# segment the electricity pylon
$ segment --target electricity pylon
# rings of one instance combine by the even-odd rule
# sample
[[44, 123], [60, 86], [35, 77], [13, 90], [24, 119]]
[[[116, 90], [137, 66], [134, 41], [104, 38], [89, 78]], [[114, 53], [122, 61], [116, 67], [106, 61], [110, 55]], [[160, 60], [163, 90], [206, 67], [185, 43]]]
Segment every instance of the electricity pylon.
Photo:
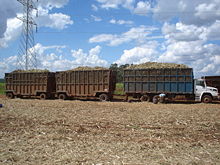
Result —
[[23, 16], [17, 18], [19, 19], [23, 22], [22, 33], [20, 41], [20, 45], [18, 55], [17, 65], [18, 69], [27, 70], [32, 69], [36, 69], [37, 67], [37, 59], [35, 50], [34, 45], [35, 47], [34, 34], [34, 27], [35, 25], [37, 30], [37, 25], [34, 20], [33, 15], [35, 9], [36, 13], [36, 18], [38, 14], [37, 8], [36, 8], [34, 3], [33, 0], [16, 0], [19, 2], [23, 5]]

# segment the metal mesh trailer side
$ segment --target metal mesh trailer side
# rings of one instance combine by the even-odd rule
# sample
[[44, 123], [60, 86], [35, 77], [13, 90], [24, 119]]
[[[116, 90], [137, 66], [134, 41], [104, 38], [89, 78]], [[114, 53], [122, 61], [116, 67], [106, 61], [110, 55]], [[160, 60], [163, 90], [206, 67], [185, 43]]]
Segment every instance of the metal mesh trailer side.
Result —
[[13, 72], [11, 73], [7, 73], [5, 74], [6, 90], [6, 95], [13, 97], [14, 96], [22, 97], [23, 96], [39, 96], [43, 93], [45, 98], [55, 92], [55, 73], [49, 72]]
[[124, 90], [126, 94], [130, 95], [134, 94], [138, 94], [141, 96], [140, 97], [145, 94], [149, 94], [148, 95], [153, 97], [154, 95], [163, 93], [166, 94], [193, 94], [194, 92], [194, 87], [193, 72], [192, 68], [184, 68], [178, 69], [180, 68], [176, 69], [125, 69], [123, 78], [124, 80]]
[[109, 70], [86, 70], [78, 71], [80, 70], [74, 71], [75, 70], [72, 71], [56, 72], [56, 92], [58, 95], [64, 94], [69, 97], [90, 97], [92, 96], [97, 97], [101, 94], [105, 93], [106, 94], [110, 97], [112, 97], [113, 91], [115, 90], [115, 86], [116, 82], [115, 79], [115, 74], [113, 71]]

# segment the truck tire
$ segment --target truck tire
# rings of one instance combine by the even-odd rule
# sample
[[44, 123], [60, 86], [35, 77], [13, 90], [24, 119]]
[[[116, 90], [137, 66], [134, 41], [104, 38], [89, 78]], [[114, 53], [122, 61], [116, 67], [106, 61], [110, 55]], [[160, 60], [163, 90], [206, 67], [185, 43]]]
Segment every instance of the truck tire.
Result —
[[43, 100], [47, 99], [47, 95], [45, 93], [41, 93], [40, 96], [40, 100]]
[[59, 94], [58, 97], [60, 100], [66, 100], [67, 97], [66, 94]]
[[204, 95], [202, 99], [202, 102], [205, 103], [211, 103], [212, 101], [212, 97], [209, 95]]
[[159, 102], [163, 104], [164, 103], [166, 103], [165, 97], [160, 97], [159, 100]]
[[103, 94], [99, 95], [100, 102], [101, 101], [109, 101], [109, 96], [106, 94]]
[[14, 94], [12, 93], [6, 93], [7, 98], [12, 99], [14, 98]]
[[146, 101], [146, 102], [150, 102], [150, 96], [146, 95], [142, 95], [144, 96], [141, 96], [140, 100], [143, 102]]
[[156, 104], [159, 102], [159, 96], [157, 95], [156, 94], [153, 98], [153, 103]]

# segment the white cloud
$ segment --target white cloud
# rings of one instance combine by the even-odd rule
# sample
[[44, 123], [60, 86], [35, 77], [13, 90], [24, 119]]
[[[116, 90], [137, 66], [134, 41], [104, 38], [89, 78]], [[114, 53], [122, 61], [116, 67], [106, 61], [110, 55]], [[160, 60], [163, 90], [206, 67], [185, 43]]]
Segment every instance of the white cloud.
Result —
[[7, 27], [8, 27], [4, 34], [3, 38], [0, 38], [0, 48], [2, 47], [6, 47], [9, 45], [7, 45], [9, 41], [13, 41], [14, 40], [18, 37], [22, 30], [22, 22], [16, 18], [11, 18], [7, 20]]
[[101, 6], [100, 4], [101, 8], [107, 9], [112, 8], [119, 8], [119, 6], [121, 6], [128, 9], [132, 8], [134, 1], [135, 0], [95, 0], [101, 4]]
[[167, 21], [178, 17], [182, 23], [187, 24], [202, 25], [206, 25], [215, 22], [215, 20], [220, 19], [220, 12], [219, 14], [220, 6], [220, 1], [218, 0], [210, 0], [207, 4], [207, 0], [179, 0], [168, 0], [170, 1], [162, 0], [158, 0], [156, 7], [153, 9], [154, 17], [160, 20]]
[[100, 59], [99, 55], [101, 51], [101, 47], [100, 46], [96, 46], [95, 48], [90, 49], [89, 53], [83, 53], [85, 52], [81, 49], [76, 50], [72, 50], [72, 55], [75, 59], [74, 64], [80, 66], [80, 65], [83, 66], [107, 66], [108, 64], [108, 62], [104, 60]]
[[179, 22], [175, 24], [164, 23], [163, 28], [162, 26], [162, 31], [166, 38], [168, 42], [185, 41], [195, 41], [199, 40], [203, 41], [218, 40], [220, 39], [220, 21], [217, 21], [215, 22], [209, 26], [205, 26], [187, 25], [180, 22]]
[[93, 11], [98, 11], [98, 7], [96, 5], [92, 4], [91, 6]]
[[135, 14], [142, 15], [147, 15], [150, 11], [151, 13], [152, 7], [151, 9], [151, 5], [148, 1], [144, 2], [146, 1], [139, 1], [137, 4], [136, 8], [133, 9], [133, 11]]
[[61, 8], [67, 4], [68, 4], [69, 0], [38, 0], [38, 6], [39, 6], [52, 10], [50, 9], [57, 8]]
[[131, 25], [135, 23], [133, 21], [119, 20], [112, 19], [108, 22], [112, 24], [125, 25]]
[[204, 34], [208, 40], [220, 40], [220, 20], [217, 21], [207, 28], [206, 33], [207, 34]]
[[[38, 68], [41, 69], [48, 69], [52, 71], [67, 70], [80, 66], [103, 66], [107, 67], [108, 66], [108, 62], [107, 61], [100, 58], [101, 48], [100, 46], [97, 46], [91, 49], [90, 49], [88, 53], [86, 53], [81, 49], [75, 50], [71, 50], [72, 56], [67, 57], [62, 55], [63, 50], [65, 50], [67, 46], [63, 45], [60, 45], [44, 46], [38, 43], [34, 47], [37, 54], [38, 64]], [[10, 56], [10, 57], [3, 59], [0, 63], [0, 77], [4, 77], [4, 73], [14, 71], [17, 67], [17, 56]]]
[[[100, 5], [100, 7], [107, 10], [111, 8], [113, 9], [117, 9], [121, 8], [121, 7], [129, 10], [133, 13], [139, 15], [146, 15], [151, 12], [152, 12], [151, 4], [147, 1], [144, 1], [144, 0], [136, 2], [135, 0], [96, 0]], [[98, 8], [94, 8], [97, 10], [98, 10]]]
[[98, 16], [91, 15], [92, 20], [96, 21], [94, 22], [98, 22], [102, 21], [102, 18], [100, 17], [96, 17]]
[[4, 34], [7, 28], [7, 19], [16, 17], [17, 13], [18, 12], [22, 10], [21, 6], [19, 4], [16, 0], [11, 0], [9, 1], [5, 0], [1, 0], [0, 3], [0, 17], [1, 15], [0, 22], [0, 38], [3, 38], [4, 36]]
[[108, 42], [106, 43], [110, 46], [117, 46], [121, 44], [126, 43], [133, 41], [135, 41], [139, 43], [141, 43], [145, 42], [147, 38], [152, 32], [153, 31], [157, 30], [157, 28], [144, 26], [143, 25], [138, 27], [132, 28], [128, 31], [119, 35], [105, 34], [103, 34], [97, 35], [89, 39], [90, 44], [91, 43], [93, 43]]
[[155, 61], [157, 58], [159, 54], [156, 48], [158, 45], [158, 43], [156, 42], [149, 42], [146, 44], [141, 46], [135, 47], [131, 49], [127, 50], [125, 50], [119, 59], [120, 60], [115, 61], [115, 63], [120, 64], [138, 64], [150, 61]]
[[[17, 16], [21, 17], [22, 7], [22, 5], [16, 0], [4, 1], [0, 0], [0, 13], [1, 17], [0, 22], [0, 47], [7, 47], [8, 43], [9, 42], [16, 39], [21, 33], [21, 22], [15, 17]], [[40, 26], [48, 27], [58, 29], [63, 29], [67, 27], [68, 25], [72, 25], [74, 23], [73, 22], [69, 16], [62, 13], [50, 13], [53, 8], [60, 8], [67, 4], [70, 0], [39, 0], [38, 5], [39, 11], [39, 15], [38, 22]]]
[[220, 2], [219, 0], [216, 0], [212, 1], [208, 3], [202, 3], [197, 6], [196, 5], [195, 12], [196, 10], [195, 17], [196, 17], [206, 22], [208, 21], [209, 22], [215, 22], [215, 20], [220, 19]]
[[220, 60], [220, 46], [218, 45], [210, 44], [206, 44], [202, 41], [190, 41], [186, 42], [184, 41], [180, 41], [178, 42], [174, 42], [168, 45], [166, 50], [158, 59], [159, 62], [170, 62], [181, 63], [186, 64], [194, 68], [195, 75], [202, 75], [206, 74], [213, 75], [219, 74], [220, 64], [219, 66]]
[[204, 31], [205, 33], [206, 28], [204, 27], [198, 27], [194, 25], [187, 25], [177, 22], [179, 23], [173, 24], [164, 23], [163, 28], [162, 26], [162, 31], [165, 36], [165, 38], [169, 40], [170, 41], [174, 41], [172, 42], [179, 41], [192, 41], [201, 40], [205, 40]]
[[72, 25], [73, 23], [73, 21], [72, 21], [70, 16], [60, 13], [57, 13], [49, 14], [49, 11], [47, 9], [39, 8], [39, 18], [38, 16], [37, 21], [40, 27], [41, 26], [48, 27], [63, 30], [61, 29], [67, 28], [68, 25]]

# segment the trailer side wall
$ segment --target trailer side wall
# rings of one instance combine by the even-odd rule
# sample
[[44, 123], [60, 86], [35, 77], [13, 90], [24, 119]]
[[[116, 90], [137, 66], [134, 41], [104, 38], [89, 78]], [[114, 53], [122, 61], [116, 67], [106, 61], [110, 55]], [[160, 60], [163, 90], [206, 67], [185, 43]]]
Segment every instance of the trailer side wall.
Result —
[[124, 72], [124, 89], [126, 93], [171, 93], [190, 94], [194, 93], [193, 73], [192, 68], [188, 68], [184, 69], [125, 69]]
[[38, 91], [40, 93], [50, 93], [55, 92], [55, 73], [47, 72], [19, 72], [15, 73], [11, 72], [13, 73], [6, 73], [5, 76], [6, 88], [6, 92], [11, 92], [15, 95], [32, 96], [37, 95]]
[[56, 75], [56, 93], [65, 93], [69, 96], [96, 96], [97, 93], [110, 93], [112, 94], [115, 89], [115, 85], [116, 83], [115, 78], [115, 74], [113, 71], [109, 70], [87, 70], [83, 71], [73, 71], [57, 72]]

